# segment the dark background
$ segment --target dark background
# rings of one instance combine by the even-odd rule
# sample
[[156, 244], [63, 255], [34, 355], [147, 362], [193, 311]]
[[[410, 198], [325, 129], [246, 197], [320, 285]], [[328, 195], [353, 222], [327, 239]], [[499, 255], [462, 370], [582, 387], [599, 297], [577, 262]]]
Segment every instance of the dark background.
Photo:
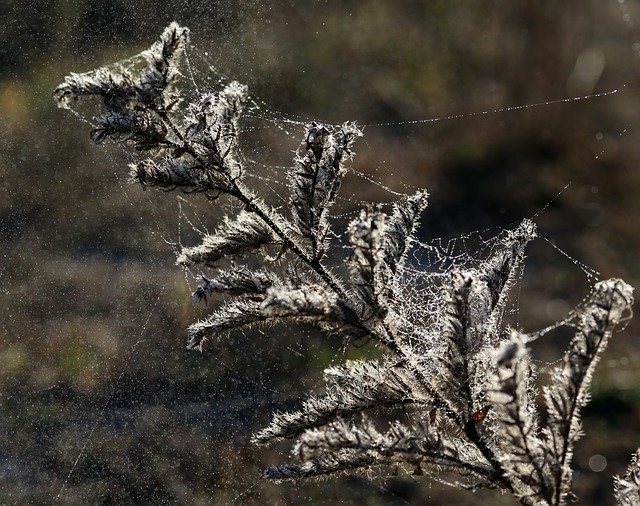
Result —
[[[432, 196], [420, 238], [449, 238], [488, 228], [488, 236], [535, 214], [543, 236], [606, 278], [616, 276], [640, 287], [639, 246], [640, 5], [639, 1], [583, 0], [262, 2], [36, 0], [29, 2], [2, 0], [0, 10], [0, 503], [155, 503], [226, 504], [237, 498], [238, 504], [442, 504], [513, 503], [497, 494], [461, 492], [402, 473], [387, 479], [342, 478], [300, 485], [257, 482], [260, 469], [287, 458], [288, 446], [260, 450], [248, 444], [250, 434], [268, 421], [270, 412], [294, 407], [307, 389], [319, 387], [321, 369], [345, 358], [340, 346], [305, 328], [278, 328], [223, 340], [201, 354], [185, 350], [185, 328], [208, 311], [189, 300], [196, 281], [174, 265], [174, 241], [192, 245], [197, 236], [188, 222], [214, 224], [221, 213], [206, 202], [141, 190], [125, 182], [130, 154], [113, 145], [91, 146], [86, 124], [54, 105], [50, 92], [71, 71], [85, 71], [129, 56], [148, 46], [173, 19], [192, 28], [191, 61], [199, 87], [216, 87], [221, 74], [248, 84], [261, 108], [245, 120], [248, 155], [268, 165], [288, 165], [302, 127], [257, 117], [356, 121], [368, 125], [353, 166], [382, 184], [350, 174], [343, 191], [342, 212], [354, 211], [360, 200], [387, 201], [397, 198], [381, 186], [408, 193], [410, 185], [428, 188]], [[614, 337], [596, 372], [593, 401], [583, 418], [587, 435], [575, 451], [576, 489], [582, 504], [612, 504], [611, 475], [622, 472], [632, 451], [640, 445], [640, 328], [636, 320]], [[534, 330], [562, 316], [586, 294], [591, 283], [579, 267], [543, 239], [531, 245], [524, 277], [515, 294], [523, 329]], [[550, 335], [535, 349], [542, 368], [560, 355], [567, 335]], [[497, 109], [615, 90], [618, 94], [493, 113]], [[254, 170], [277, 187], [286, 170], [256, 164]], [[605, 471], [593, 472], [587, 463], [597, 453], [608, 459]], [[441, 120], [410, 125], [400, 122], [428, 118]]]

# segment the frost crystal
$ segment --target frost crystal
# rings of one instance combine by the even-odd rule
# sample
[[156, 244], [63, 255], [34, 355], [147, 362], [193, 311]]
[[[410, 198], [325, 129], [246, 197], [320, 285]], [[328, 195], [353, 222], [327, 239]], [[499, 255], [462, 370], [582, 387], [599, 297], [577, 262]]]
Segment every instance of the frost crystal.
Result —
[[[308, 398], [297, 412], [275, 414], [269, 426], [254, 435], [253, 441], [263, 445], [278, 440], [294, 440], [292, 462], [267, 468], [263, 478], [280, 481], [366, 471], [381, 466], [403, 466], [417, 474], [428, 474], [462, 488], [494, 487], [511, 493], [524, 504], [563, 504], [571, 494], [573, 446], [581, 435], [580, 414], [589, 399], [589, 387], [596, 364], [615, 326], [630, 313], [633, 288], [617, 278], [598, 282], [585, 302], [563, 323], [575, 326], [575, 335], [560, 365], [543, 390], [547, 416], [536, 402], [535, 377], [525, 336], [504, 326], [503, 319], [509, 291], [520, 273], [527, 244], [536, 237], [536, 225], [528, 219], [504, 236], [483, 262], [450, 268], [444, 276], [415, 272], [407, 262], [421, 214], [427, 205], [427, 192], [420, 191], [395, 204], [389, 216], [381, 206], [367, 206], [346, 228], [348, 271], [330, 267], [328, 251], [334, 259], [342, 250], [336, 246], [329, 213], [354, 152], [353, 144], [362, 133], [355, 123], [336, 125], [309, 124], [288, 175], [288, 210], [274, 209], [245, 184], [246, 173], [238, 143], [238, 126], [249, 91], [234, 81], [220, 91], [206, 93], [182, 108], [178, 85], [180, 57], [188, 41], [189, 31], [173, 22], [150, 49], [140, 55], [147, 66], [136, 73], [125, 63], [67, 77], [53, 94], [63, 108], [88, 95], [101, 98], [104, 109], [91, 136], [96, 144], [111, 138], [149, 156], [131, 165], [130, 179], [144, 188], [201, 193], [213, 201], [223, 194], [238, 202], [240, 208], [196, 246], [184, 248], [176, 260], [180, 265], [212, 270], [192, 294], [195, 302], [221, 296], [227, 299], [205, 319], [189, 327], [189, 347], [202, 350], [206, 341], [241, 328], [285, 321], [309, 322], [348, 342], [368, 340], [380, 346], [380, 359], [355, 361], [325, 370], [325, 392]], [[624, 478], [616, 478], [616, 496], [620, 504], [638, 504], [638, 452]], [[269, 248], [278, 252], [276, 260], [268, 255]], [[387, 411], [386, 425], [379, 413]], [[231, 258], [230, 269], [222, 263]]]

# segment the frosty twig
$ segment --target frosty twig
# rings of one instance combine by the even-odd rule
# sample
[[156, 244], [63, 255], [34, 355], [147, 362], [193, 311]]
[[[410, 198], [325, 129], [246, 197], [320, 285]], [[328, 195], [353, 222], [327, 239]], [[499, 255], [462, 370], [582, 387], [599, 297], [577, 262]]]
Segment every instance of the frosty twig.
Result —
[[[363, 134], [354, 122], [337, 126], [309, 123], [288, 175], [288, 213], [275, 210], [247, 185], [238, 140], [239, 124], [248, 95], [247, 87], [233, 81], [220, 91], [204, 93], [186, 106], [179, 87], [179, 66], [190, 31], [173, 22], [150, 49], [139, 56], [147, 65], [138, 71], [125, 62], [84, 74], [71, 74], [54, 92], [60, 106], [69, 108], [76, 99], [92, 96], [102, 100], [103, 110], [90, 137], [98, 144], [108, 139], [128, 145], [145, 157], [130, 166], [130, 179], [145, 188], [203, 194], [212, 201], [224, 194], [239, 203], [239, 209], [197, 245], [183, 249], [177, 258], [180, 265], [210, 270], [193, 294], [194, 301], [206, 301], [217, 294], [227, 299], [205, 319], [189, 327], [189, 347], [202, 350], [206, 341], [241, 328], [289, 320], [310, 322], [348, 342], [371, 339], [384, 351], [381, 359], [354, 361], [325, 370], [325, 394], [310, 397], [297, 412], [275, 414], [270, 424], [252, 438], [264, 445], [282, 439], [295, 440], [292, 462], [267, 468], [263, 477], [278, 481], [370, 470], [375, 467], [405, 465], [417, 474], [456, 475], [456, 486], [473, 490], [482, 487], [506, 489], [524, 504], [563, 504], [571, 492], [573, 446], [580, 435], [580, 410], [586, 405], [593, 370], [615, 326], [631, 311], [633, 289], [618, 278], [597, 283], [586, 303], [572, 315], [577, 334], [544, 391], [547, 414], [543, 422], [535, 397], [535, 378], [524, 336], [504, 328], [503, 317], [510, 288], [521, 271], [526, 245], [537, 236], [535, 224], [528, 220], [506, 234], [485, 260], [467, 268], [454, 267], [421, 298], [408, 298], [414, 278], [406, 268], [420, 218], [429, 197], [423, 190], [405, 198], [387, 215], [381, 206], [368, 206], [347, 226], [347, 273], [340, 276], [327, 260], [335, 233], [329, 213], [353, 155], [353, 144]], [[616, 480], [616, 496], [621, 504], [638, 504], [637, 454], [626, 476]], [[402, 412], [407, 421], [396, 420], [380, 430], [376, 416], [381, 410]], [[269, 249], [278, 251], [277, 262], [268, 256]], [[425, 319], [424, 306], [432, 308]], [[234, 259], [225, 269], [225, 259]], [[275, 268], [285, 265], [284, 274]]]

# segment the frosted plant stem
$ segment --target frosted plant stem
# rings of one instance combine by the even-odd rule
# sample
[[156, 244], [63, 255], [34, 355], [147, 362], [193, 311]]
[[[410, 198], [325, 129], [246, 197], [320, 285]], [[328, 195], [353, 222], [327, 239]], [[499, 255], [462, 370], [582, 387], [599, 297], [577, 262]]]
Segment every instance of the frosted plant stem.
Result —
[[[198, 265], [211, 271], [191, 296], [195, 302], [214, 296], [222, 298], [208, 316], [188, 327], [188, 348], [202, 350], [205, 341], [255, 326], [290, 321], [316, 324], [322, 331], [351, 343], [364, 339], [376, 342], [384, 349], [378, 359], [348, 361], [324, 371], [325, 388], [320, 395], [310, 395], [298, 411], [273, 414], [270, 424], [252, 437], [254, 444], [267, 444], [281, 439], [295, 440], [292, 462], [267, 467], [261, 478], [277, 481], [319, 478], [342, 473], [369, 472], [377, 467], [406, 468], [461, 489], [499, 488], [526, 505], [558, 505], [571, 497], [573, 444], [581, 437], [580, 412], [589, 400], [588, 389], [596, 362], [614, 328], [630, 312], [634, 290], [619, 278], [598, 282], [589, 298], [566, 318], [535, 335], [577, 320], [579, 326], [561, 367], [555, 368], [549, 385], [543, 388], [546, 411], [537, 403], [536, 372], [526, 345], [532, 338], [509, 329], [504, 319], [509, 292], [521, 275], [525, 246], [536, 237], [536, 225], [526, 218], [516, 230], [506, 231], [481, 260], [467, 254], [455, 256], [441, 245], [426, 248], [442, 268], [442, 276], [404, 264], [415, 245], [426, 247], [416, 239], [420, 217], [427, 205], [428, 192], [420, 190], [393, 203], [392, 213], [384, 205], [366, 205], [348, 225], [344, 234], [336, 233], [330, 211], [347, 171], [353, 144], [363, 131], [354, 123], [332, 125], [310, 122], [288, 173], [282, 208], [272, 207], [244, 182], [247, 162], [239, 147], [240, 118], [249, 98], [248, 88], [234, 80], [218, 91], [206, 92], [186, 105], [178, 81], [182, 75], [178, 69], [190, 31], [172, 22], [149, 50], [140, 54], [148, 66], [135, 69], [126, 62], [83, 74], [72, 74], [53, 92], [61, 107], [69, 108], [80, 96], [102, 99], [103, 111], [90, 135], [95, 144], [108, 139], [132, 148], [142, 157], [129, 166], [131, 180], [145, 188], [203, 194], [210, 202], [226, 194], [243, 208], [225, 217], [215, 231], [203, 234], [199, 245], [182, 248], [176, 263], [188, 268]], [[640, 475], [637, 453], [625, 477], [616, 479], [616, 495], [621, 505], [637, 504]], [[269, 247], [278, 246], [290, 269], [272, 269]], [[324, 259], [344, 250], [345, 273], [333, 270]], [[406, 414], [379, 429], [376, 417], [383, 412]], [[86, 442], [69, 475], [73, 473], [86, 447]], [[255, 484], [235, 498], [243, 497]]]

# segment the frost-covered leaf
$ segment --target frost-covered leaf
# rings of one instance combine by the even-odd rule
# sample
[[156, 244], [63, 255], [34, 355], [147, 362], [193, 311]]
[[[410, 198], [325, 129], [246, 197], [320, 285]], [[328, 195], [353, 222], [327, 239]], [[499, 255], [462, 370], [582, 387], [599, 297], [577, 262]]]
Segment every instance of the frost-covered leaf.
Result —
[[633, 456], [629, 465], [626, 473], [623, 477], [615, 476], [614, 481], [615, 498], [618, 505], [623, 506], [640, 506], [640, 449], [638, 449]]
[[580, 419], [581, 409], [589, 402], [589, 388], [595, 367], [603, 350], [606, 346], [613, 329], [628, 312], [633, 301], [633, 288], [617, 278], [596, 283], [590, 297], [578, 315], [577, 331], [564, 356], [563, 365], [554, 369], [551, 378], [551, 385], [544, 388], [544, 396], [548, 411], [547, 427], [544, 431], [546, 447], [558, 471], [555, 476], [555, 498], [557, 502], [563, 501], [571, 490], [573, 445], [582, 435]]
[[513, 493], [517, 498], [529, 503], [548, 504], [552, 503], [554, 496], [553, 473], [545, 459], [546, 451], [540, 438], [535, 402], [534, 381], [529, 354], [520, 335], [515, 330], [493, 355], [495, 365], [491, 380], [491, 388], [489, 397], [495, 422], [491, 426], [500, 450], [501, 461], [513, 487]]
[[388, 216], [375, 206], [368, 206], [361, 211], [359, 216], [350, 223], [347, 232], [353, 252], [348, 261], [355, 280], [354, 287], [370, 310], [384, 318], [387, 314], [399, 281], [404, 259], [411, 245], [420, 214], [427, 204], [427, 192], [419, 192], [395, 204], [392, 215]]
[[[236, 329], [248, 327], [260, 323], [274, 323], [284, 318], [321, 324], [329, 329], [333, 328], [337, 330], [349, 327], [348, 313], [338, 304], [335, 295], [318, 285], [306, 285], [294, 288], [272, 283], [263, 293], [254, 292], [250, 298], [239, 298], [217, 309], [207, 318], [190, 326], [188, 331], [189, 337], [189, 348], [202, 349], [205, 340], [211, 337], [218, 337]], [[195, 294], [194, 298], [200, 297]]]
[[251, 326], [266, 321], [272, 317], [264, 313], [260, 302], [251, 300], [239, 299], [226, 304], [214, 311], [209, 317], [190, 326], [188, 330], [188, 335], [189, 339], [187, 347], [190, 349], [196, 349], [202, 351], [205, 341], [211, 337], [219, 337], [231, 331]]
[[136, 58], [82, 74], [71, 74], [53, 91], [59, 107], [70, 108], [73, 101], [84, 96], [94, 96], [102, 99], [104, 111], [97, 119], [97, 125], [90, 134], [95, 143], [100, 143], [106, 138], [129, 143], [139, 150], [149, 150], [167, 147], [172, 143], [168, 137], [169, 130], [164, 115], [176, 105], [179, 96], [173, 86], [179, 74], [177, 67], [181, 56], [189, 40], [189, 30], [175, 23], [171, 23], [164, 31], [158, 41], [137, 57], [146, 59], [147, 66], [138, 72], [131, 68]]
[[339, 127], [334, 127], [313, 123], [307, 129], [306, 137], [301, 146], [289, 175], [293, 224], [305, 240], [309, 243], [312, 257], [319, 258], [323, 256], [326, 248], [325, 240], [329, 225], [327, 214], [329, 206], [334, 202], [336, 195], [346, 171], [344, 163], [352, 156], [351, 147], [357, 137], [363, 135], [354, 123], [346, 123]]
[[396, 275], [401, 269], [407, 253], [410, 248], [415, 235], [419, 220], [420, 215], [427, 206], [428, 193], [425, 191], [420, 191], [412, 195], [407, 197], [402, 201], [395, 204], [391, 216], [389, 217], [382, 250], [381, 255], [387, 267], [392, 275]]
[[367, 309], [379, 310], [384, 301], [378, 300], [386, 286], [381, 281], [381, 271], [386, 267], [382, 265], [383, 257], [383, 247], [387, 226], [387, 216], [377, 208], [368, 207], [360, 211], [359, 216], [350, 223], [348, 229], [349, 241], [354, 251], [349, 259], [349, 263], [354, 281], [354, 287], [368, 307]]
[[264, 478], [277, 481], [321, 476], [342, 471], [356, 471], [381, 465], [390, 466], [406, 464], [421, 471], [454, 471], [489, 485], [493, 472], [478, 452], [470, 445], [464, 441], [453, 437], [445, 437], [434, 428], [424, 423], [414, 430], [398, 422], [394, 423], [388, 431], [383, 433], [379, 432], [368, 419], [364, 418], [360, 423], [339, 419], [322, 428], [310, 430], [302, 434], [293, 452], [301, 463], [270, 467], [264, 473]]
[[233, 218], [226, 217], [222, 225], [212, 234], [205, 235], [200, 245], [183, 249], [176, 260], [178, 264], [188, 267], [196, 265], [214, 266], [222, 257], [239, 255], [269, 244], [274, 244], [278, 242], [271, 229], [259, 218], [254, 214], [247, 211], [243, 211]]
[[518, 228], [507, 233], [499, 250], [479, 267], [479, 276], [489, 289], [491, 296], [491, 314], [495, 328], [502, 317], [502, 313], [508, 292], [517, 277], [519, 269], [522, 265], [526, 246], [537, 236], [536, 225], [532, 220], [524, 219]]
[[232, 179], [238, 179], [242, 174], [242, 165], [237, 161], [238, 141], [237, 135], [238, 127], [238, 122], [248, 96], [248, 88], [240, 83], [233, 81], [220, 92], [202, 94], [199, 99], [189, 105], [184, 121], [184, 136], [188, 141], [199, 161], [206, 161], [205, 165], [210, 166], [213, 170], [222, 171]]
[[296, 437], [306, 430], [325, 425], [339, 417], [347, 416], [370, 409], [391, 408], [408, 404], [425, 403], [428, 399], [412, 377], [408, 375], [404, 369], [390, 362], [352, 361], [343, 366], [326, 369], [324, 374], [328, 389], [323, 396], [313, 396], [306, 400], [300, 410], [295, 412], [275, 414], [269, 426], [254, 435], [253, 441], [263, 443], [282, 438], [290, 439]]
[[489, 358], [481, 353], [486, 344], [486, 322], [491, 312], [491, 297], [487, 286], [479, 277], [476, 270], [454, 271], [450, 274], [450, 281], [445, 287], [443, 296], [444, 306], [437, 326], [443, 346], [436, 359], [442, 364], [436, 374], [447, 387], [444, 391], [450, 389], [457, 392], [450, 401], [463, 418], [469, 419], [472, 413], [481, 407], [483, 400], [483, 383], [486, 378], [486, 364]]
[[449, 274], [449, 282], [444, 284], [440, 297], [444, 303], [435, 324], [446, 345], [437, 352], [437, 358], [443, 366], [438, 374], [449, 387], [458, 391], [459, 395], [455, 405], [466, 418], [481, 407], [487, 386], [487, 375], [492, 364], [490, 353], [499, 344], [500, 326], [507, 295], [523, 259], [525, 246], [535, 237], [535, 226], [530, 220], [525, 220], [515, 231], [509, 232], [490, 257], [475, 268], [454, 268]]
[[207, 171], [197, 162], [179, 158], [166, 157], [158, 161], [147, 159], [131, 164], [129, 176], [131, 182], [139, 184], [144, 188], [157, 188], [164, 191], [178, 189], [188, 193], [213, 193], [227, 190], [229, 187], [227, 179], [212, 171]]
[[198, 302], [215, 294], [242, 295], [263, 295], [274, 285], [280, 283], [276, 275], [265, 269], [259, 269], [253, 270], [243, 266], [236, 266], [232, 269], [218, 272], [210, 279], [203, 276], [203, 281], [192, 295], [194, 302]]
[[318, 285], [309, 284], [296, 288], [291, 288], [278, 286], [270, 287], [267, 291], [263, 306], [264, 311], [277, 316], [329, 316], [336, 304], [337, 300], [336, 295], [330, 291]]
[[105, 106], [109, 107], [114, 101], [122, 104], [136, 102], [149, 106], [156, 107], [169, 85], [173, 84], [179, 74], [177, 68], [181, 56], [189, 40], [189, 29], [181, 26], [174, 22], [165, 28], [158, 41], [139, 55], [147, 60], [148, 66], [138, 73], [127, 69], [128, 62], [123, 62], [80, 74], [72, 73], [54, 90], [54, 95], [60, 107], [69, 108], [72, 102], [83, 96], [97, 96], [103, 99]]

